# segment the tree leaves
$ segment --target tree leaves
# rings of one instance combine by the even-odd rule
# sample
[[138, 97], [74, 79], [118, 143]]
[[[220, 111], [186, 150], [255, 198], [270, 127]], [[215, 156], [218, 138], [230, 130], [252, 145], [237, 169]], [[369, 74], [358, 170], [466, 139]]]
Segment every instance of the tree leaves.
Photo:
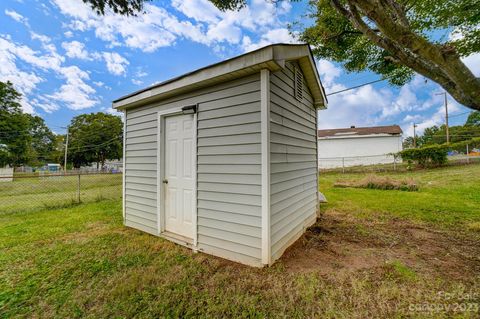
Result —
[[[311, 2], [314, 12], [310, 17], [315, 19], [315, 24], [305, 29], [299, 38], [314, 45], [314, 55], [341, 63], [347, 70], [356, 72], [367, 70], [375, 72], [388, 79], [391, 84], [402, 85], [409, 81], [415, 72], [420, 74], [438, 83], [459, 102], [474, 109], [480, 109], [480, 81], [465, 65], [459, 58], [480, 51], [480, 0], [319, 0]], [[456, 32], [455, 38], [449, 35], [452, 31]]]
[[89, 165], [92, 163], [98, 163], [99, 166], [103, 166], [104, 162], [108, 159], [121, 159], [123, 154], [122, 148], [123, 140], [123, 124], [120, 117], [100, 112], [95, 113], [79, 115], [73, 118], [69, 127], [69, 137], [68, 158], [77, 168], [84, 165]]
[[145, 2], [150, 0], [81, 0], [91, 6], [91, 7], [97, 14], [104, 15], [106, 10], [109, 9], [118, 14], [129, 16], [134, 16], [143, 10], [143, 6]]
[[1, 166], [9, 165], [14, 166], [18, 166], [27, 162], [28, 160], [28, 154], [31, 137], [28, 133], [29, 123], [27, 117], [23, 114], [20, 103], [20, 99], [21, 95], [14, 88], [12, 82], [0, 82], [0, 145], [2, 146], [1, 155]]

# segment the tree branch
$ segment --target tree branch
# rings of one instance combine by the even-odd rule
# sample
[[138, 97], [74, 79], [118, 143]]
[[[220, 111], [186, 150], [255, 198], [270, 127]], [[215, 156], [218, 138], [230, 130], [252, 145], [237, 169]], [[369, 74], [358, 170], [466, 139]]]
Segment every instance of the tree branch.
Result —
[[333, 35], [332, 35], [326, 38], [326, 40], [330, 40], [341, 37], [342, 36], [348, 34], [358, 34], [362, 35], [363, 33], [359, 31], [355, 31], [345, 30]]
[[[475, 109], [480, 109], [480, 82], [464, 64], [454, 50], [437, 45], [416, 34], [410, 29], [404, 8], [395, 3], [395, 0], [347, 0], [348, 8], [343, 6], [338, 0], [330, 0], [331, 5], [342, 15], [350, 21], [354, 27], [360, 31], [375, 44], [393, 55], [391, 61], [397, 60], [408, 67], [440, 84], [458, 101]], [[374, 22], [381, 32], [377, 33], [363, 20], [362, 15], [364, 15]]]

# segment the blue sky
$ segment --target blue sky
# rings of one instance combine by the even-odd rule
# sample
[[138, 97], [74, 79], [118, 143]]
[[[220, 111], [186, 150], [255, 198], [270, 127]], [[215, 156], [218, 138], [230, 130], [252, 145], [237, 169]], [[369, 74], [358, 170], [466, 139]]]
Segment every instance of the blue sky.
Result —
[[[23, 95], [22, 105], [26, 111], [40, 115], [55, 132], [62, 133], [72, 117], [79, 114], [102, 111], [111, 113], [111, 101], [125, 94], [215, 62], [276, 42], [296, 42], [287, 29], [288, 22], [299, 21], [308, 22], [303, 16], [308, 8], [305, 1], [295, 2], [281, 1], [275, 4], [262, 0], [251, 0], [247, 7], [238, 12], [220, 12], [206, 0], [154, 0], [146, 5], [145, 14], [128, 18], [108, 13], [103, 17], [98, 16], [80, 0], [8, 0], [0, 2], [0, 81], [10, 80]], [[382, 82], [329, 97], [329, 109], [319, 113], [319, 128], [400, 124], [407, 135], [412, 135], [412, 122], [419, 123], [419, 129], [444, 123], [443, 98], [435, 94], [443, 91], [436, 84], [417, 75], [412, 82], [400, 88]], [[368, 73], [346, 74], [339, 65], [321, 59], [317, 64], [327, 94], [377, 79], [377, 75]], [[470, 111], [449, 97], [451, 125], [462, 124]], [[466, 64], [480, 76], [480, 54], [466, 58]]]

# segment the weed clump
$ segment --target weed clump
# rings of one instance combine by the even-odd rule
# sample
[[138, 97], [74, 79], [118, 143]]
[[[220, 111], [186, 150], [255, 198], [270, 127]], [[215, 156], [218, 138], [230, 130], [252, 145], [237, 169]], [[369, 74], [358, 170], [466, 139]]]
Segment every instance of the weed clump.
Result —
[[339, 181], [335, 182], [334, 187], [341, 187], [345, 188], [349, 187], [356, 188], [377, 189], [386, 190], [414, 191], [418, 191], [418, 186], [416, 182], [411, 178], [398, 180], [387, 176], [368, 175], [364, 178], [354, 181]]

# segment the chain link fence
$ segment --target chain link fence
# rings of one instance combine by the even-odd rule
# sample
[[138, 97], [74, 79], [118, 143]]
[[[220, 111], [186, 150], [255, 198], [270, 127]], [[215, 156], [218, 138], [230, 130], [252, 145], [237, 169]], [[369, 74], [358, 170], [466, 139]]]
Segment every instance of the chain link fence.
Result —
[[0, 176], [0, 213], [9, 212], [17, 212], [42, 208], [65, 206], [76, 203], [98, 201], [106, 199], [121, 199], [122, 195], [122, 173], [96, 173], [88, 174], [70, 173], [45, 174], [17, 173], [12, 176]]
[[[383, 155], [360, 156], [354, 156], [319, 158], [318, 160], [319, 172], [330, 172], [357, 173], [362, 173], [396, 171], [405, 171], [409, 169], [408, 163], [406, 163], [390, 154], [381, 154]], [[448, 161], [446, 165], [452, 166], [457, 165], [480, 164], [480, 152], [478, 155], [472, 152], [467, 154], [456, 153], [452, 153], [447, 157]]]

